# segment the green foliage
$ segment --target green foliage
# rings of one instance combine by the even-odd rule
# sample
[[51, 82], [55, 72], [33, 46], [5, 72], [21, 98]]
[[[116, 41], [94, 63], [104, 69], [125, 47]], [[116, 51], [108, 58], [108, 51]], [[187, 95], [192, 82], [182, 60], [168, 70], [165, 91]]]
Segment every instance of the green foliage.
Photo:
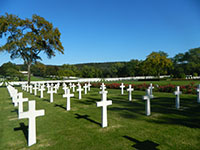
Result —
[[44, 18], [37, 15], [33, 15], [31, 19], [20, 19], [17, 15], [7, 14], [4, 16], [0, 16], [0, 38], [6, 37], [7, 41], [4, 45], [3, 44], [0, 48], [1, 51], [5, 51], [9, 52], [12, 59], [19, 58], [23, 59], [25, 64], [28, 66], [29, 78], [30, 80], [30, 68], [31, 64], [36, 62], [37, 60], [41, 60], [40, 53], [43, 52], [50, 58], [53, 56], [55, 56], [55, 52], [58, 51], [62, 53], [64, 53], [64, 49], [60, 41], [60, 35], [61, 35], [58, 29], [59, 28], [53, 28], [53, 25], [49, 22], [44, 19]]

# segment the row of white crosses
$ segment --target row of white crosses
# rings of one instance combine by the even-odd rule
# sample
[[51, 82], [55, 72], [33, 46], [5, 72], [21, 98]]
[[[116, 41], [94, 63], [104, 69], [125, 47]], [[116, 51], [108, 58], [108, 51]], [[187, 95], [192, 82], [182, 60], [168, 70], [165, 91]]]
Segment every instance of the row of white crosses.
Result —
[[[18, 106], [18, 117], [19, 119], [23, 119], [27, 118], [29, 119], [28, 136], [28, 146], [31, 146], [36, 143], [36, 117], [40, 116], [44, 116], [45, 112], [44, 110], [36, 110], [35, 106], [36, 104], [35, 100], [29, 101], [28, 100], [28, 98], [23, 98], [23, 93], [18, 93], [18, 91], [13, 87], [9, 85], [7, 87], [11, 97], [12, 97], [13, 103], [14, 101], [14, 106]], [[26, 112], [23, 111], [23, 102], [28, 102], [28, 105], [29, 110]], [[14, 96], [14, 100], [13, 98]]]

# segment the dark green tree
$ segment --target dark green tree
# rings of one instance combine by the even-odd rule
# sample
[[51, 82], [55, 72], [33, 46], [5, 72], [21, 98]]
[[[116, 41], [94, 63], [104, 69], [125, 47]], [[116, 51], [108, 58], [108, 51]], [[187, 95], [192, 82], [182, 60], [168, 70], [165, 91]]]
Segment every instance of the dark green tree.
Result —
[[30, 84], [31, 69], [31, 65], [37, 61], [37, 60], [41, 60], [40, 53], [43, 52], [50, 58], [53, 56], [55, 56], [55, 52], [58, 51], [62, 53], [64, 53], [64, 49], [60, 40], [60, 36], [61, 34], [58, 29], [53, 27], [52, 23], [48, 22], [44, 18], [37, 15], [33, 15], [31, 19], [22, 19], [15, 15], [9, 14], [6, 13], [5, 16], [0, 16], [0, 38], [5, 38], [8, 40], [7, 41], [4, 45], [0, 46], [0, 51], [6, 51], [11, 54], [11, 56], [10, 54], [11, 59], [19, 58], [23, 59], [24, 63], [27, 65], [28, 69], [28, 83]]

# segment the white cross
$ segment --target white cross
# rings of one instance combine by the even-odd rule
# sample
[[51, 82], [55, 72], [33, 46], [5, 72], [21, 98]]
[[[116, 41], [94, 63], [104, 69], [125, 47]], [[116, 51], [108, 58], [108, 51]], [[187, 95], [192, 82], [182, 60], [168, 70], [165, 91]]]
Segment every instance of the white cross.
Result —
[[29, 86], [30, 85], [26, 84], [26, 91], [29, 92]]
[[144, 97], [143, 95], [143, 100], [146, 100], [146, 105], [145, 106], [146, 110], [146, 114], [148, 117], [151, 113], [150, 104], [150, 99], [153, 97], [150, 95], [150, 91], [149, 87], [146, 91], [146, 95]]
[[120, 87], [121, 89], [121, 95], [125, 94], [124, 93], [124, 87], [125, 87], [123, 83], [122, 83]]
[[68, 87], [66, 86], [63, 87], [64, 93], [65, 96], [67, 93], [67, 91]]
[[89, 81], [88, 86], [88, 91], [90, 91], [90, 90], [91, 85]]
[[174, 95], [176, 95], [176, 109], [179, 109], [180, 107], [180, 94], [182, 94], [181, 90], [180, 92], [180, 88], [181, 87], [177, 86], [177, 91], [174, 92]]
[[33, 90], [34, 88], [34, 95], [37, 95], [37, 91], [38, 87], [37, 89], [37, 83], [35, 83], [34, 86]]
[[134, 90], [131, 86], [130, 84], [129, 87], [127, 90], [129, 93], [129, 101], [133, 100], [132, 99], [132, 91]]
[[88, 87], [86, 83], [83, 87], [84, 89], [85, 94], [87, 94], [87, 89]]
[[45, 86], [43, 85], [42, 84], [39, 90], [40, 92], [40, 98], [43, 98], [43, 91], [45, 91]]
[[52, 87], [48, 84], [50, 83], [47, 83], [47, 87], [48, 91], [50, 91], [50, 87]]
[[53, 87], [51, 85], [50, 89], [51, 90], [46, 93], [50, 94], [50, 103], [54, 102], [53, 101], [53, 93], [57, 93], [53, 90]]
[[30, 90], [31, 95], [32, 93], [33, 86], [31, 85], [29, 86]]
[[77, 86], [73, 83], [71, 87], [72, 87], [72, 91], [75, 92], [75, 87]]
[[197, 102], [200, 103], [200, 83], [197, 87]]
[[29, 111], [25, 112], [23, 112], [19, 113], [19, 119], [21, 119], [28, 118], [29, 120], [28, 138], [28, 146], [30, 146], [36, 143], [36, 117], [40, 116], [44, 116], [45, 112], [44, 110], [35, 110], [35, 100], [31, 101], [28, 102]]
[[71, 89], [72, 85], [71, 81], [69, 84], [69, 88]]
[[105, 91], [106, 87], [104, 83], [103, 82], [100, 88], [102, 91]]
[[82, 99], [82, 95], [81, 94], [83, 93], [81, 93], [83, 90], [81, 87], [80, 83], [77, 90], [79, 93], [79, 99]]
[[153, 98], [153, 92], [154, 86], [153, 88], [152, 84], [151, 82], [149, 87], [150, 91], [150, 94]]
[[66, 109], [68, 112], [70, 109], [70, 97], [74, 97], [74, 94], [70, 94], [70, 89], [67, 89], [66, 95], [65, 93], [64, 95], [62, 96], [67, 98]]
[[112, 105], [112, 101], [110, 100], [107, 101], [107, 91], [102, 91], [102, 101], [98, 102], [97, 103], [97, 107], [102, 107], [102, 115], [101, 113], [102, 117], [102, 125], [103, 129], [105, 126], [106, 128], [108, 124], [107, 117], [107, 107], [108, 105]]
[[28, 101], [28, 98], [23, 98], [23, 93], [19, 92], [21, 93], [18, 93], [18, 97], [16, 101], [18, 104], [18, 114], [22, 112], [23, 112], [23, 102]]

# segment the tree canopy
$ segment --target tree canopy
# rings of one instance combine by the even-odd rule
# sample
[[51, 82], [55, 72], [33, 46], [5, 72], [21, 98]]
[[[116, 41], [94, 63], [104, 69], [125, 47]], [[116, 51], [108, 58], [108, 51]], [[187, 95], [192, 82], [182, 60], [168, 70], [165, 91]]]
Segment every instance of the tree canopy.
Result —
[[37, 15], [33, 15], [31, 19], [22, 19], [15, 15], [6, 13], [6, 15], [4, 16], [0, 16], [0, 38], [5, 38], [8, 40], [7, 41], [4, 45], [0, 46], [0, 51], [6, 51], [11, 54], [11, 56], [10, 54], [11, 59], [19, 58], [23, 59], [25, 64], [27, 64], [28, 68], [29, 76], [28, 80], [30, 84], [30, 66], [38, 60], [41, 60], [40, 53], [43, 52], [50, 58], [53, 56], [55, 56], [55, 52], [58, 51], [62, 53], [63, 54], [64, 53], [64, 49], [60, 40], [61, 33], [59, 32], [58, 28], [53, 28], [53, 24], [49, 22], [44, 19], [44, 18]]

